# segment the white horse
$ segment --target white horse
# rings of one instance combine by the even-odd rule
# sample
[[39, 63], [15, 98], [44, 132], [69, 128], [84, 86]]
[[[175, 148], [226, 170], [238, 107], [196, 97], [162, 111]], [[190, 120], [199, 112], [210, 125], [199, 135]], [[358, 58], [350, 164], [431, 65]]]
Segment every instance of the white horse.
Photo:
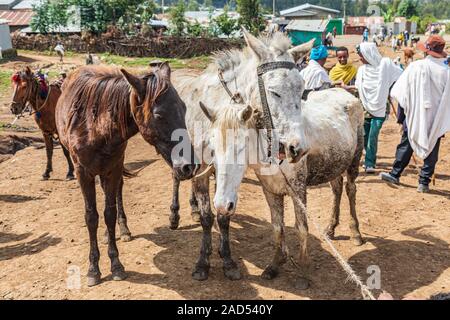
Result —
[[[200, 107], [200, 101], [217, 111], [229, 107], [231, 98], [224, 86], [232, 93], [236, 100], [263, 113], [263, 106], [259, 88], [263, 81], [265, 99], [270, 107], [271, 119], [279, 140], [286, 150], [291, 150], [294, 158], [300, 153], [300, 135], [301, 97], [304, 90], [304, 83], [294, 63], [304, 57], [312, 49], [312, 42], [290, 49], [290, 40], [280, 33], [276, 33], [272, 38], [261, 40], [244, 31], [244, 36], [249, 48], [248, 50], [235, 50], [219, 53], [216, 57], [215, 63], [211, 64], [207, 70], [199, 76], [189, 75], [173, 77], [175, 86], [187, 106], [186, 123], [198, 157], [203, 157], [203, 152], [207, 147], [211, 132], [207, 126], [199, 138], [195, 131], [196, 124], [201, 123], [208, 124], [212, 118], [206, 116]], [[203, 228], [203, 237], [200, 255], [193, 274], [193, 279], [204, 280], [208, 278], [210, 264], [209, 257], [212, 252], [211, 231], [213, 220], [209, 195], [209, 171], [207, 173], [193, 180], [193, 196], [191, 202], [193, 213], [200, 210], [200, 221]], [[241, 277], [239, 269], [231, 257], [228, 236], [230, 217], [236, 207], [236, 199], [223, 199], [215, 198], [215, 204], [218, 214], [217, 220], [221, 233], [220, 254], [224, 261], [223, 270], [228, 279], [237, 279]], [[171, 228], [177, 228], [179, 221], [178, 187], [180, 182], [174, 178], [174, 197], [171, 209]], [[257, 70], [262, 64], [265, 68], [258, 77]], [[240, 120], [247, 120], [248, 113], [243, 112]], [[215, 175], [223, 174], [219, 168]], [[210, 163], [204, 162], [204, 169]], [[221, 72], [223, 81], [218, 77]]]
[[[272, 262], [263, 273], [263, 278], [272, 279], [278, 275], [280, 266], [287, 261], [288, 251], [284, 236], [284, 196], [289, 195], [293, 198], [296, 217], [296, 225], [300, 241], [300, 263], [304, 272], [303, 284], [306, 288], [309, 283], [306, 276], [308, 263], [307, 244], [308, 230], [306, 216], [306, 187], [330, 182], [334, 193], [334, 203], [332, 215], [327, 230], [328, 235], [332, 238], [339, 222], [340, 204], [343, 188], [343, 175], [347, 176], [346, 190], [350, 201], [350, 212], [351, 216], [350, 227], [354, 241], [358, 245], [363, 244], [356, 212], [356, 186], [355, 181], [359, 173], [359, 163], [363, 148], [363, 113], [360, 101], [343, 89], [331, 89], [310, 94], [309, 99], [302, 106], [300, 121], [301, 135], [301, 149], [305, 151], [299, 162], [291, 164], [284, 162], [278, 170], [269, 175], [263, 172], [268, 169], [266, 163], [249, 162], [249, 159], [261, 158], [261, 154], [256, 157], [248, 154], [249, 150], [253, 153], [265, 138], [262, 134], [251, 134], [247, 131], [257, 129], [256, 122], [261, 115], [248, 107], [228, 108], [216, 111], [210, 109], [206, 111], [212, 122], [213, 133], [208, 140], [209, 148], [214, 149], [217, 186], [215, 198], [218, 212], [223, 212], [223, 205], [232, 199], [237, 199], [238, 190], [248, 165], [254, 170], [260, 181], [272, 214], [272, 222], [275, 234], [276, 252]], [[230, 206], [225, 214], [234, 214], [235, 207]], [[244, 163], [235, 161], [237, 159], [246, 159]], [[229, 249], [227, 244], [221, 245]], [[247, 115], [253, 114], [253, 118]]]

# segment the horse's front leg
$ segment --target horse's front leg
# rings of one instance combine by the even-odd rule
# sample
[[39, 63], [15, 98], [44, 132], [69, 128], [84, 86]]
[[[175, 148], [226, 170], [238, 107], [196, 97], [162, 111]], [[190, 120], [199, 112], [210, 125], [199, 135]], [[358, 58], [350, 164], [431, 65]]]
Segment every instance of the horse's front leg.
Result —
[[87, 286], [94, 286], [100, 283], [101, 277], [99, 266], [99, 262], [100, 254], [97, 239], [97, 234], [99, 217], [96, 206], [95, 178], [88, 173], [81, 167], [77, 167], [77, 176], [84, 199], [85, 205], [85, 221], [88, 229], [90, 246], [89, 259], [89, 268], [87, 276]]
[[176, 177], [175, 173], [172, 174], [173, 184], [173, 192], [172, 203], [170, 207], [171, 213], [170, 218], [169, 216], [170, 225], [170, 229], [174, 230], [178, 229], [179, 225], [180, 218], [179, 211], [180, 207], [179, 202], [179, 194], [180, 180]]
[[241, 274], [238, 266], [236, 262], [232, 259], [230, 246], [229, 235], [230, 216], [226, 216], [218, 213], [217, 220], [220, 231], [220, 241], [219, 254], [223, 260], [223, 267], [224, 275], [230, 280], [237, 280], [241, 279]]
[[307, 202], [306, 183], [299, 183], [295, 196], [293, 194], [295, 217], [295, 227], [297, 231], [299, 240], [299, 247], [300, 251], [299, 255], [300, 271], [300, 277], [297, 281], [296, 287], [302, 290], [306, 290], [310, 285], [309, 277], [310, 269], [310, 259], [308, 253], [308, 237], [309, 233], [307, 219]]
[[70, 155], [69, 151], [61, 144], [61, 145], [64, 155], [66, 158], [68, 165], [68, 172], [66, 178], [67, 181], [70, 181], [75, 179], [74, 172], [74, 166], [72, 161]]
[[264, 271], [262, 275], [263, 279], [271, 280], [278, 276], [280, 268], [283, 265], [287, 262], [288, 254], [288, 249], [285, 243], [285, 236], [284, 213], [284, 196], [274, 194], [268, 191], [263, 187], [263, 189], [266, 199], [271, 211], [271, 218], [274, 234], [275, 250], [275, 254], [271, 263]]
[[124, 181], [122, 176], [121, 178], [117, 195], [118, 220], [119, 227], [120, 231], [121, 240], [124, 242], [128, 242], [131, 241], [131, 233], [128, 227], [127, 223], [127, 219], [124, 208], [123, 201], [123, 189]]
[[211, 208], [209, 192], [209, 176], [193, 179], [193, 190], [196, 198], [199, 204], [201, 215], [200, 220], [203, 231], [203, 235], [199, 258], [195, 266], [195, 268], [192, 274], [193, 279], [200, 281], [207, 280], [209, 275], [210, 263], [209, 258], [212, 252], [212, 229], [214, 218]]
[[107, 175], [101, 176], [102, 184], [105, 195], [105, 202], [104, 217], [108, 232], [108, 254], [111, 261], [111, 269], [113, 280], [119, 281], [126, 279], [126, 274], [123, 266], [119, 259], [119, 254], [116, 242], [116, 235], [115, 231], [117, 220], [117, 197], [122, 177], [122, 167], [116, 167], [112, 172]]
[[43, 135], [46, 149], [47, 160], [47, 164], [46, 169], [43, 175], [43, 180], [47, 180], [50, 178], [50, 174], [53, 170], [52, 166], [53, 146], [53, 141], [52, 136], [44, 133]]

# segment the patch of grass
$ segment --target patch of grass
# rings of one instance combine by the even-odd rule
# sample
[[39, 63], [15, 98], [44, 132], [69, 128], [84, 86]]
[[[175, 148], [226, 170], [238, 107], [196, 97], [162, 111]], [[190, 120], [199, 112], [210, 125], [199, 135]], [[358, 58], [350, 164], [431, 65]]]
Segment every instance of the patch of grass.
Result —
[[[24, 50], [18, 50], [18, 55], [23, 54], [39, 55], [48, 56], [52, 56], [57, 57], [57, 55], [55, 51], [51, 50], [42, 51]], [[71, 51], [65, 51], [65, 57], [74, 57], [83, 56], [83, 54]]]
[[114, 55], [106, 53], [100, 56], [103, 62], [109, 64], [113, 64], [125, 67], [147, 67], [151, 61], [155, 60], [164, 61], [169, 63], [172, 69], [179, 69], [186, 68], [199, 69], [204, 70], [210, 61], [210, 58], [206, 56], [202, 56], [194, 58], [188, 59], [179, 59], [159, 58], [155, 57], [135, 58], [126, 57]]
[[12, 72], [3, 70], [0, 70], [0, 94], [3, 94], [7, 92], [12, 87], [11, 82], [11, 80]]

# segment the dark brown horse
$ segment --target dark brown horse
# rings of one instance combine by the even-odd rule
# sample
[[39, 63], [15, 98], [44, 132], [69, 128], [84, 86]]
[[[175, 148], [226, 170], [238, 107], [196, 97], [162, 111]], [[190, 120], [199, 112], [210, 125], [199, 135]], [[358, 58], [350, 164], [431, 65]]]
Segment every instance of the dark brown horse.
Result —
[[[47, 159], [47, 164], [46, 169], [43, 175], [43, 180], [48, 180], [52, 171], [53, 139], [58, 138], [58, 134], [55, 122], [55, 110], [57, 102], [61, 94], [61, 88], [58, 82], [48, 85], [44, 84], [44, 89], [42, 86], [43, 84], [37, 73], [33, 73], [31, 69], [28, 67], [22, 71], [15, 73], [12, 77], [14, 89], [13, 99], [11, 105], [11, 111], [14, 115], [18, 116], [22, 114], [28, 103], [30, 104], [33, 110], [34, 118], [43, 135], [46, 147]], [[63, 151], [68, 163], [69, 169], [66, 178], [70, 180], [74, 179], [74, 168], [69, 153], [66, 148], [62, 146]]]
[[98, 215], [96, 203], [95, 176], [100, 176], [102, 188], [105, 194], [105, 209], [104, 214], [108, 232], [108, 253], [111, 260], [112, 276], [114, 280], [123, 280], [126, 276], [123, 266], [119, 260], [115, 234], [116, 218], [118, 214], [121, 235], [129, 237], [130, 233], [126, 223], [126, 218], [122, 204], [122, 194], [124, 163], [124, 155], [128, 140], [139, 132], [149, 144], [153, 145], [172, 168], [176, 160], [182, 164], [174, 168], [174, 174], [181, 179], [191, 179], [195, 174], [196, 166], [185, 161], [172, 158], [171, 153], [177, 143], [170, 138], [176, 129], [186, 129], [185, 118], [186, 106], [180, 98], [170, 82], [171, 67], [164, 63], [143, 76], [137, 77], [124, 70], [95, 66], [83, 67], [71, 73], [63, 86], [63, 93], [56, 109], [56, 121], [62, 144], [66, 146], [72, 157], [85, 202], [85, 218], [89, 233], [90, 243], [88, 285], [92, 286], [100, 283], [101, 275], [98, 264], [100, 255], [97, 241]]

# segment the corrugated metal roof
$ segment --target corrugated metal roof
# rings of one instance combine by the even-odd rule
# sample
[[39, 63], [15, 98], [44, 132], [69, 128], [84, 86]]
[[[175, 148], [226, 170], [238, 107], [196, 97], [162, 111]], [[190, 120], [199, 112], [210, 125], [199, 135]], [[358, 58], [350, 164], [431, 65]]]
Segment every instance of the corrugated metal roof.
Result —
[[29, 10], [33, 9], [33, 5], [38, 5], [44, 1], [42, 0], [24, 0], [20, 2], [20, 3], [13, 7], [13, 10], [24, 10], [28, 9]]
[[25, 11], [2, 10], [0, 10], [0, 11], [0, 19], [4, 19], [9, 21], [8, 25], [13, 26], [26, 26], [30, 25], [31, 20], [34, 15], [34, 12], [29, 10]]
[[0, 0], [0, 5], [10, 5], [14, 3], [15, 2], [17, 1], [15, 0]]
[[329, 20], [293, 20], [287, 25], [286, 29], [289, 30], [305, 31], [314, 32], [324, 32], [329, 22]]
[[284, 15], [291, 14], [297, 11], [313, 11], [315, 14], [314, 9], [328, 12], [331, 13], [338, 14], [341, 12], [338, 10], [332, 9], [320, 6], [312, 5], [308, 3], [302, 5], [288, 9], [281, 11], [280, 10], [280, 15]]

